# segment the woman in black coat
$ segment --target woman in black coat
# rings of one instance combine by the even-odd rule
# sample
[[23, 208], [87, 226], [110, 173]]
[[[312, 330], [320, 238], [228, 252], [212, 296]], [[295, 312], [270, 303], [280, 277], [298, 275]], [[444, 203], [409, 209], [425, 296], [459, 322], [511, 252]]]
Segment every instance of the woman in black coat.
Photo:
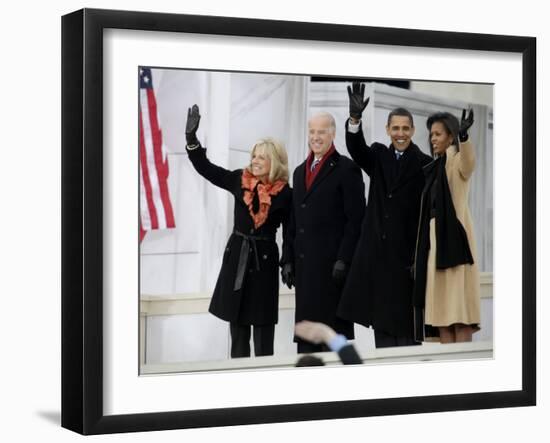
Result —
[[[250, 335], [253, 328], [254, 352], [256, 356], [273, 354], [274, 330], [278, 319], [279, 271], [279, 252], [275, 238], [277, 229], [282, 223], [284, 239], [287, 234], [287, 226], [290, 215], [292, 192], [288, 184], [288, 160], [284, 147], [273, 139], [268, 138], [258, 141], [252, 148], [250, 165], [242, 169], [230, 171], [211, 163], [206, 156], [206, 149], [202, 147], [196, 136], [200, 118], [198, 105], [188, 111], [186, 130], [187, 150], [191, 162], [197, 172], [213, 184], [230, 192], [234, 198], [234, 226], [225, 249], [222, 265], [208, 311], [217, 317], [230, 323], [232, 358], [250, 356]], [[283, 240], [283, 256], [290, 254], [285, 248], [289, 243]]]

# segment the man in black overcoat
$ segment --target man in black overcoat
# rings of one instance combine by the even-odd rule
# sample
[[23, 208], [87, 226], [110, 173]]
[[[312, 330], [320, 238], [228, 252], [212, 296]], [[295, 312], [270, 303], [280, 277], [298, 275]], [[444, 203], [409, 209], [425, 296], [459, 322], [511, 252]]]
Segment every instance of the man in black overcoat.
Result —
[[424, 184], [423, 166], [432, 161], [431, 157], [425, 154], [411, 141], [415, 131], [412, 114], [403, 108], [394, 109], [388, 116], [386, 131], [391, 140], [390, 147], [375, 142], [369, 147], [364, 138], [361, 122], [361, 115], [369, 100], [364, 100], [364, 86], [356, 82], [348, 90], [350, 102], [350, 117], [346, 124], [346, 144], [351, 157], [370, 177], [368, 203], [359, 240], [338, 310], [338, 316], [374, 329], [376, 347], [400, 346], [417, 344], [414, 340], [412, 298], [413, 283], [412, 274], [419, 217], [420, 198]]
[[[295, 169], [293, 176], [293, 203], [294, 263], [287, 263], [283, 268], [283, 281], [287, 281], [294, 270], [296, 302], [295, 321], [307, 320], [325, 323], [349, 339], [353, 339], [353, 323], [336, 317], [336, 312], [344, 282], [350, 265], [359, 236], [365, 206], [364, 185], [360, 169], [348, 158], [339, 154], [334, 147], [335, 127], [334, 119], [330, 113], [320, 113], [313, 116], [308, 123], [308, 144], [310, 152], [306, 160]], [[313, 344], [295, 337], [299, 353], [329, 351], [324, 344]]]

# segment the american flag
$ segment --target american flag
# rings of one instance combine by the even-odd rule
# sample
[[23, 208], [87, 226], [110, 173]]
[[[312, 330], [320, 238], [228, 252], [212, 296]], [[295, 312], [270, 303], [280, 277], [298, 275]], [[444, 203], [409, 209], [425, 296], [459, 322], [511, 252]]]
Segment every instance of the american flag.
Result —
[[169, 172], [166, 151], [162, 141], [162, 135], [157, 112], [157, 107], [150, 68], [140, 67], [139, 72], [139, 147], [140, 159], [139, 163], [140, 171], [140, 243], [147, 231], [151, 230], [171, 228], [175, 228], [175, 221], [167, 183]]

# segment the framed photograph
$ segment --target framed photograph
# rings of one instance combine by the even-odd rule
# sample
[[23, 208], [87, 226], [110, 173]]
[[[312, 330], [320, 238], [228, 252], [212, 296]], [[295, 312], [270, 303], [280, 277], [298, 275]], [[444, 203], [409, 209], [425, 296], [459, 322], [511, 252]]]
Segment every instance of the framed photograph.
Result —
[[[62, 26], [62, 426], [83, 434], [95, 434], [523, 406], [536, 404], [536, 285], [535, 270], [536, 248], [536, 93], [535, 38], [216, 17], [83, 9], [63, 17]], [[349, 158], [346, 139], [349, 100], [347, 87], [359, 81], [370, 100], [362, 115], [362, 134], [369, 145], [377, 141], [390, 145], [388, 114], [395, 108], [406, 108], [414, 119], [414, 142], [425, 155], [432, 155], [428, 118], [441, 110], [460, 118], [463, 108], [475, 116], [469, 135], [475, 149], [476, 169], [471, 179], [469, 201], [477, 240], [476, 262], [480, 272], [481, 327], [471, 342], [376, 348], [372, 329], [356, 324], [354, 343], [363, 365], [340, 365], [337, 353], [320, 352], [324, 367], [295, 367], [298, 357], [293, 339], [296, 304], [294, 288], [278, 282], [273, 352], [234, 354], [229, 323], [212, 305], [212, 294], [231, 243], [237, 216], [230, 194], [213, 186], [198, 173], [188, 136], [193, 104], [201, 115], [196, 134], [211, 161], [226, 171], [246, 170], [258, 140], [273, 136], [286, 147], [291, 187], [293, 173], [308, 157], [308, 122], [321, 112], [335, 117], [335, 149]], [[251, 264], [270, 258], [250, 243]], [[369, 175], [363, 173], [365, 199], [369, 199]], [[280, 229], [274, 241], [283, 254], [283, 234]]]

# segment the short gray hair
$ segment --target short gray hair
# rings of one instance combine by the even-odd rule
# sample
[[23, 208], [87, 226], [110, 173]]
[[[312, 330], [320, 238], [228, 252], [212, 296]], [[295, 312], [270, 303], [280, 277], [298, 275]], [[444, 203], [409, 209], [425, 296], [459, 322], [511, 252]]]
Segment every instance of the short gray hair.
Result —
[[311, 116], [308, 121], [308, 123], [315, 118], [321, 117], [329, 120], [329, 125], [331, 129], [333, 134], [335, 134], [336, 130], [336, 123], [334, 118], [332, 114], [328, 112], [324, 111], [319, 111]]

